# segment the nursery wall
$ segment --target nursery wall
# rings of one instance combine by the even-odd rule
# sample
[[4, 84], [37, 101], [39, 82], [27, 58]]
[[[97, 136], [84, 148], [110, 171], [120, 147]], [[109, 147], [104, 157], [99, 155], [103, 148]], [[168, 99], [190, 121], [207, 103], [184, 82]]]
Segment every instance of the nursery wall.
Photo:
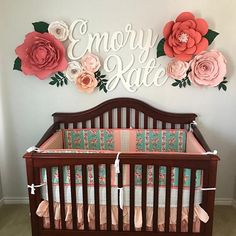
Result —
[[[90, 108], [108, 99], [119, 97], [134, 97], [161, 109], [173, 112], [194, 112], [199, 115], [198, 124], [212, 149], [217, 149], [221, 158], [217, 181], [217, 198], [229, 203], [234, 197], [236, 157], [236, 134], [234, 125], [236, 112], [236, 86], [235, 61], [236, 50], [235, 46], [236, 38], [235, 30], [236, 16], [235, 12], [236, 2], [232, 0], [219, 1], [211, 0], [183, 0], [175, 1], [169, 0], [161, 1], [151, 0], [147, 1], [141, 0], [115, 1], [105, 0], [96, 1], [68, 0], [35, 1], [27, 0], [15, 1], [1, 0], [0, 29], [1, 34], [0, 41], [0, 54], [2, 58], [2, 85], [1, 98], [3, 102], [5, 139], [4, 150], [5, 155], [1, 157], [1, 170], [3, 190], [5, 199], [21, 199], [27, 196], [26, 187], [26, 178], [24, 162], [22, 156], [27, 148], [35, 144], [52, 121], [50, 114], [56, 111], [79, 111]], [[135, 29], [146, 29], [151, 28], [162, 35], [162, 30], [165, 23], [173, 19], [182, 11], [192, 11], [195, 15], [205, 18], [209, 23], [210, 27], [220, 33], [211, 47], [222, 51], [228, 59], [228, 92], [220, 91], [215, 88], [202, 88], [190, 87], [183, 89], [171, 87], [171, 80], [161, 87], [142, 87], [135, 93], [131, 93], [125, 90], [121, 84], [113, 91], [107, 94], [97, 91], [89, 95], [78, 92], [74, 86], [70, 85], [62, 88], [51, 87], [47, 81], [42, 81], [30, 76], [25, 76], [20, 72], [12, 70], [14, 60], [16, 56], [13, 50], [23, 41], [25, 34], [33, 30], [31, 23], [42, 20], [49, 22], [60, 19], [69, 23], [78, 18], [89, 19], [90, 32], [102, 32], [107, 31], [111, 32], [123, 29], [127, 23], [132, 23]], [[131, 52], [127, 50], [122, 57], [129, 56]], [[150, 55], [155, 57], [155, 47]]]

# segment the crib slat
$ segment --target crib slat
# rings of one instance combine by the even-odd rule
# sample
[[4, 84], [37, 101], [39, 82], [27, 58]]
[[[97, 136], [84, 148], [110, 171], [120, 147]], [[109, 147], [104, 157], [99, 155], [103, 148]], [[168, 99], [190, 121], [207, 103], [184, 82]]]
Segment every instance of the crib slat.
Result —
[[154, 165], [154, 193], [153, 214], [153, 231], [156, 232], [158, 231], [157, 223], [158, 219], [158, 209], [159, 193], [159, 165]]
[[[123, 231], [123, 211], [119, 206], [119, 201], [118, 204], [118, 229], [119, 231]], [[121, 188], [123, 187], [123, 166], [124, 165], [120, 164], [120, 173], [118, 175], [118, 187]], [[118, 195], [118, 199], [120, 198]]]
[[107, 230], [110, 231], [111, 231], [111, 223], [112, 225], [111, 218], [111, 179], [110, 164], [106, 164], [106, 210], [107, 226]]
[[119, 108], [121, 107], [117, 108], [117, 123], [118, 123], [117, 127], [120, 128], [121, 128], [121, 108]]
[[178, 183], [178, 194], [177, 211], [177, 221], [176, 232], [181, 232], [181, 228], [182, 212], [182, 206], [183, 190], [183, 168], [179, 168]]
[[135, 110], [135, 128], [138, 129], [139, 127], [139, 111], [137, 110]]
[[113, 117], [112, 110], [111, 110], [108, 112], [109, 116], [109, 127], [111, 130], [112, 126], [113, 121], [112, 123]]
[[99, 168], [98, 164], [95, 164], [94, 167], [94, 188], [95, 204], [95, 227], [96, 231], [99, 231], [100, 229], [100, 209], [99, 192]]
[[148, 117], [145, 113], [144, 115], [144, 129], [147, 129], [148, 127]]
[[191, 169], [191, 179], [190, 192], [189, 207], [188, 224], [188, 232], [191, 233], [193, 232], [193, 222], [194, 206], [195, 190], [196, 173], [196, 169]]
[[64, 189], [63, 172], [63, 168], [62, 166], [58, 166], [59, 181], [59, 185], [60, 199], [60, 207], [61, 219], [61, 223], [63, 231], [65, 228], [66, 230], [65, 214], [65, 204]]
[[130, 108], [126, 108], [126, 128], [130, 128]]
[[83, 214], [84, 226], [84, 230], [88, 230], [88, 219], [87, 215], [88, 209], [88, 201], [87, 184], [87, 165], [83, 164], [85, 165], [82, 165], [82, 180], [83, 196]]
[[186, 128], [184, 126], [184, 124], [180, 124], [180, 128], [182, 129]]
[[171, 167], [167, 166], [166, 169], [166, 191], [165, 208], [165, 232], [169, 232], [170, 216], [170, 203], [171, 187]]
[[76, 197], [76, 193], [75, 176], [75, 167], [74, 165], [70, 165], [70, 177], [71, 193], [72, 210], [72, 216], [73, 230], [77, 230], [77, 212]]
[[171, 123], [171, 129], [175, 129], [175, 124], [173, 123]]
[[86, 121], [82, 121], [82, 128], [86, 128]]
[[73, 122], [73, 127], [74, 129], [78, 128], [77, 123], [78, 122]]
[[166, 129], [166, 122], [162, 122], [162, 129]]
[[135, 165], [134, 164], [130, 164], [130, 231], [133, 232], [135, 231], [134, 220], [134, 212], [135, 204], [134, 206], [135, 192], [135, 186], [134, 169]]
[[146, 211], [147, 195], [146, 197], [147, 191], [147, 166], [148, 165], [144, 164], [142, 166], [142, 221], [143, 219], [142, 225], [142, 229], [140, 230], [145, 231], [146, 231]]
[[67, 129], [68, 129], [68, 123], [64, 123], [64, 128]]
[[93, 119], [95, 118], [91, 119], [91, 128], [95, 128], [95, 119]]
[[53, 198], [52, 180], [52, 176], [51, 167], [47, 167], [46, 169], [47, 177], [48, 196], [49, 208], [50, 227], [50, 229], [55, 229], [54, 217], [54, 213]]
[[103, 115], [103, 114], [99, 116], [100, 128], [104, 128]]

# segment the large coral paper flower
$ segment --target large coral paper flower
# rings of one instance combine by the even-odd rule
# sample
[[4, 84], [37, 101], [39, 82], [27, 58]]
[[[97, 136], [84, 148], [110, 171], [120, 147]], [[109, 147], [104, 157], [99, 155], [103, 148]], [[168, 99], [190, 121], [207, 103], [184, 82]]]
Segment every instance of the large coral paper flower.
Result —
[[200, 18], [196, 19], [192, 13], [188, 12], [183, 12], [176, 18], [175, 22], [171, 21], [166, 24], [163, 30], [163, 34], [165, 39], [164, 47], [164, 51], [166, 55], [172, 58], [175, 58], [179, 60], [186, 61], [190, 61], [193, 57], [193, 56], [198, 54], [208, 48], [208, 40], [204, 36], [208, 31], [208, 23], [204, 19]]
[[21, 69], [24, 74], [29, 75], [34, 75], [40, 79], [45, 79], [58, 71], [62, 71], [66, 69], [68, 64], [65, 55], [65, 49], [62, 43], [53, 36], [51, 34], [47, 33], [32, 32], [27, 34], [25, 38], [24, 43], [16, 48], [16, 53], [19, 57], [21, 61]]

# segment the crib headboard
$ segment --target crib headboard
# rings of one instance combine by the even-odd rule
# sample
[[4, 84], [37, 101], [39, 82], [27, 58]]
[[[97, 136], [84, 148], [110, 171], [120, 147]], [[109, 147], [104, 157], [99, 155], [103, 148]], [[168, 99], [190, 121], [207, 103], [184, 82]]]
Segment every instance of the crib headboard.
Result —
[[131, 128], [129, 127], [138, 128], [160, 128], [164, 129], [169, 128], [184, 128], [188, 129], [190, 123], [194, 121], [197, 115], [193, 113], [185, 113], [185, 114], [165, 112], [155, 108], [139, 100], [131, 98], [115, 98], [102, 103], [94, 108], [80, 112], [74, 113], [53, 113], [54, 120], [54, 124], [58, 124], [60, 128]]

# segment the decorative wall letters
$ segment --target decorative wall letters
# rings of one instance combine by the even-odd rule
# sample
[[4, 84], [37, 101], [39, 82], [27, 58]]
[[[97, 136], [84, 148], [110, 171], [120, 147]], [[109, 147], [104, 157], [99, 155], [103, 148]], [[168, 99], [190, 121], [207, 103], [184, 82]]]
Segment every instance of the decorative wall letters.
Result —
[[33, 23], [35, 31], [26, 35], [24, 43], [16, 48], [17, 59], [15, 60], [14, 69], [22, 71], [26, 75], [33, 75], [42, 80], [51, 77], [50, 85], [55, 85], [58, 87], [68, 84], [68, 80], [76, 85], [79, 91], [90, 93], [94, 91], [96, 87], [105, 92], [114, 90], [120, 82], [129, 92], [135, 92], [142, 86], [162, 86], [170, 78], [176, 79], [172, 86], [186, 87], [186, 85], [208, 86], [226, 90], [226, 80], [224, 80], [226, 72], [225, 60], [222, 53], [215, 51], [205, 52], [208, 46], [214, 39], [218, 33], [208, 29], [207, 23], [202, 19], [196, 19], [192, 13], [185, 12], [179, 15], [175, 21], [168, 22], [163, 30], [164, 38], [157, 44], [157, 57], [164, 55], [175, 58], [168, 65], [166, 70], [156, 59], [149, 55], [156, 46], [159, 35], [151, 29], [143, 30], [144, 29], [137, 30], [130, 24], [125, 25], [123, 29], [110, 33], [107, 32], [99, 33], [100, 32], [90, 33], [89, 28], [89, 21], [81, 19], [75, 20], [69, 27], [64, 21], [56, 21], [49, 24], [42, 22], [37, 22]]

